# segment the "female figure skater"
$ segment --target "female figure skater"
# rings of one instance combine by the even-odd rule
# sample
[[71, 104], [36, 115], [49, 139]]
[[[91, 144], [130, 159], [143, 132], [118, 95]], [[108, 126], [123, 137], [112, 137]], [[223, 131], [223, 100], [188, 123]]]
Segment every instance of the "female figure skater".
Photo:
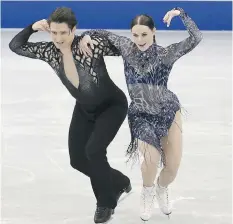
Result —
[[[108, 48], [104, 47], [106, 40], [99, 38], [95, 39], [94, 49], [95, 53], [92, 58], [87, 58], [79, 52], [78, 46], [81, 38], [75, 35], [75, 31], [77, 22], [74, 14], [71, 9], [62, 7], [55, 10], [50, 16], [48, 20], [41, 20], [30, 25], [17, 34], [11, 41], [9, 46], [12, 51], [19, 55], [35, 59], [39, 59], [48, 63], [59, 77], [61, 81], [71, 94], [76, 100], [76, 104], [74, 110], [69, 131], [69, 150], [71, 166], [86, 175], [90, 178], [93, 190], [97, 200], [97, 207], [94, 218], [95, 223], [104, 223], [110, 219], [119, 198], [123, 192], [129, 192], [131, 187], [129, 178], [124, 175], [120, 172], [110, 167], [106, 157], [108, 145], [111, 143], [123, 122], [127, 114], [128, 105], [126, 96], [113, 82], [109, 76], [103, 58], [104, 55], [119, 55], [118, 50], [113, 46]], [[33, 43], [28, 41], [31, 35], [39, 30], [51, 32], [52, 42], [41, 42]]]
[[[146, 221], [150, 219], [155, 197], [157, 198], [160, 209], [164, 214], [169, 215], [172, 211], [171, 205], [168, 196], [168, 187], [174, 180], [181, 162], [182, 150], [182, 134], [181, 107], [177, 96], [168, 89], [167, 86], [169, 75], [174, 64], [178, 59], [192, 50], [198, 45], [202, 38], [202, 35], [196, 25], [183, 9], [176, 8], [167, 12], [164, 18], [164, 22], [169, 26], [172, 18], [179, 15], [189, 33], [189, 37], [179, 43], [175, 43], [167, 47], [163, 47], [156, 44], [155, 39], [155, 27], [152, 18], [146, 15], [140, 15], [133, 19], [131, 25], [131, 31], [133, 36], [132, 41], [128, 38], [122, 36], [118, 36], [105, 30], [93, 30], [87, 31], [82, 34], [83, 38], [81, 42], [80, 50], [86, 55], [92, 56], [92, 52], [88, 44], [92, 47], [92, 43], [91, 38], [101, 37], [109, 39], [109, 42], [119, 50], [123, 58], [125, 75], [129, 93], [132, 101], [129, 107], [128, 114], [128, 119], [132, 138], [127, 153], [130, 157], [138, 154], [138, 148], [144, 157], [144, 160], [141, 166], [141, 170], [143, 181], [143, 186], [141, 196], [141, 209], [140, 216], [142, 220]], [[159, 161], [161, 157], [164, 166], [156, 182], [155, 181]]]

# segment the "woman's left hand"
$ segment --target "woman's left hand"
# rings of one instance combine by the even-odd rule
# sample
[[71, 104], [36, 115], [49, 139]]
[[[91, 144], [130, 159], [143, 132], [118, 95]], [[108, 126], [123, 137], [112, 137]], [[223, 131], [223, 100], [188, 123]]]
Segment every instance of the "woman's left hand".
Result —
[[180, 15], [180, 11], [175, 9], [171, 9], [173, 10], [168, 11], [164, 17], [163, 20], [164, 23], [167, 23], [167, 27], [169, 27], [172, 19], [174, 18], [172, 17], [179, 16]]

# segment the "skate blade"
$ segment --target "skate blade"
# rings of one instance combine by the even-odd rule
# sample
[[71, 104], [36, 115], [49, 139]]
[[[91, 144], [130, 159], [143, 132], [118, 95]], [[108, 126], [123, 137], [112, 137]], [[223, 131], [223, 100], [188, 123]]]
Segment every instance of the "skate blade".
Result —
[[142, 222], [145, 223], [149, 221], [150, 220], [145, 220], [141, 218]]
[[165, 214], [168, 218], [170, 221], [170, 216], [172, 212], [168, 214]]
[[98, 223], [101, 224], [107, 224], [111, 222], [113, 218], [112, 216], [109, 220], [103, 223]]
[[129, 193], [126, 193], [122, 196], [120, 198], [118, 202], [119, 205], [121, 202], [122, 202], [134, 192], [130, 191]]
[[[129, 193], [128, 193], [123, 196], [120, 196], [122, 197], [118, 200], [118, 204], [117, 205], [121, 204], [128, 196], [131, 196], [129, 195], [133, 193], [131, 192]], [[115, 213], [115, 208], [112, 214], [113, 216]]]

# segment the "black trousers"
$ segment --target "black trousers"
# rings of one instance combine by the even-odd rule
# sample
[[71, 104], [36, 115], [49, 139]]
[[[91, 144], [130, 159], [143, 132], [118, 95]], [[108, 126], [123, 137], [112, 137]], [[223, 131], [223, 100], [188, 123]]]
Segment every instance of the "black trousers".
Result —
[[71, 166], [84, 174], [90, 178], [93, 190], [96, 197], [98, 206], [105, 206], [111, 208], [116, 208], [116, 195], [118, 192], [129, 184], [129, 178], [124, 175], [120, 172], [110, 167], [107, 158], [107, 148], [116, 135], [126, 116], [128, 107], [127, 100], [120, 102], [112, 102], [107, 104], [103, 107], [91, 113], [86, 112], [82, 105], [76, 104], [71, 121], [69, 133], [69, 150]]

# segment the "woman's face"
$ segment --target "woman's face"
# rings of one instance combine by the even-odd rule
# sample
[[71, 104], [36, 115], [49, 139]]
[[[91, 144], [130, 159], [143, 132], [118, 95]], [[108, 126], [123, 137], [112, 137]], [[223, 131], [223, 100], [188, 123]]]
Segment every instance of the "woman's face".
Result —
[[132, 35], [132, 39], [133, 41], [141, 51], [145, 51], [152, 45], [154, 41], [153, 39], [155, 32], [155, 27], [152, 31], [148, 26], [142, 25], [138, 25], [138, 24], [134, 26], [133, 26], [131, 30]]

